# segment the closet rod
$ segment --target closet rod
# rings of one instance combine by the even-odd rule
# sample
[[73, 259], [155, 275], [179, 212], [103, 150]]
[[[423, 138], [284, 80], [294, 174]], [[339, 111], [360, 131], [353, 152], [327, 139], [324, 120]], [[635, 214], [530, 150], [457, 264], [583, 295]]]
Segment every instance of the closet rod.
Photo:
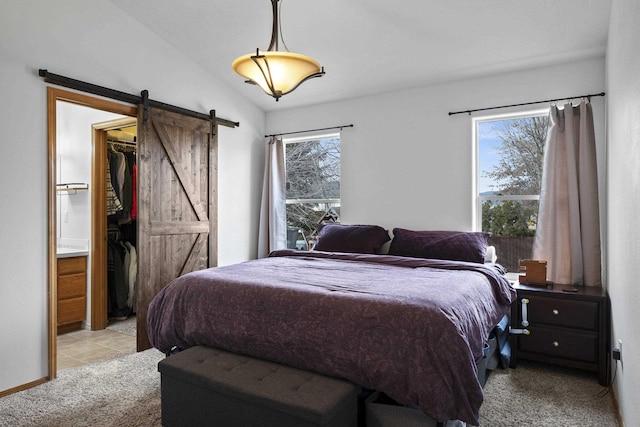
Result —
[[342, 130], [344, 128], [350, 127], [354, 127], [355, 126], [353, 124], [345, 125], [314, 129], [305, 130], [290, 132], [282, 133], [278, 133], [269, 135], [265, 135], [265, 137], [270, 137], [288, 135], [301, 133], [305, 133], [319, 131], [338, 129]]
[[[108, 98], [132, 104], [138, 105], [143, 103], [143, 97], [100, 86], [63, 76], [48, 72], [46, 69], [39, 69], [39, 76], [44, 78], [45, 82], [54, 84]], [[146, 100], [149, 106], [189, 116], [206, 120], [214, 120], [218, 124], [229, 127], [234, 128], [239, 126], [239, 122], [236, 122], [216, 117], [211, 114], [206, 114], [186, 109], [173, 105], [149, 99]]]
[[578, 96], [565, 97], [553, 99], [538, 101], [499, 106], [482, 108], [461, 111], [453, 112], [449, 112], [448, 115], [453, 115], [467, 113], [470, 115], [474, 112], [505, 108], [512, 107], [529, 105], [554, 102], [564, 100], [569, 100], [573, 99], [586, 98], [590, 101], [591, 97], [601, 96], [605, 96], [605, 91], [597, 94], [582, 95]]
[[134, 147], [137, 147], [137, 143], [136, 142], [128, 141], [124, 141], [112, 139], [107, 139], [107, 143], [110, 144], [116, 144]]

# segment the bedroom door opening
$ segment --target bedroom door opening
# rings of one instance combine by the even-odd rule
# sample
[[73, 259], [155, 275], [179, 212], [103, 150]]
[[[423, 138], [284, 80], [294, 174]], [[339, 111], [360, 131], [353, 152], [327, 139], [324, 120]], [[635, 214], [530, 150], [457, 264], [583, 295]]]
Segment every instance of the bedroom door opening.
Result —
[[[57, 208], [56, 195], [58, 123], [57, 105], [59, 101], [86, 107], [94, 111], [110, 112], [135, 122], [137, 127], [137, 247], [137, 261], [136, 324], [137, 352], [152, 347], [147, 333], [146, 315], [149, 304], [158, 291], [175, 278], [188, 272], [217, 265], [217, 149], [218, 119], [157, 108], [137, 106], [96, 98], [80, 93], [49, 87], [47, 91], [48, 131], [48, 333], [49, 379], [55, 378], [57, 373], [57, 316], [58, 312], [57, 249]], [[91, 140], [91, 177], [91, 236], [88, 252], [91, 260], [100, 260], [106, 264], [108, 235], [106, 215], [107, 207], [106, 180], [107, 168], [106, 151], [108, 135], [107, 130], [124, 124], [111, 122], [106, 125], [95, 119], [91, 124], [97, 124], [85, 139]], [[98, 262], [90, 261], [91, 297], [97, 309], [91, 311], [91, 328], [103, 329], [107, 322], [106, 292], [107, 288], [106, 268]], [[223, 124], [233, 127], [235, 123], [221, 120]]]
[[[72, 296], [77, 304], [78, 320], [74, 328], [89, 325], [92, 330], [104, 329], [107, 324], [106, 242], [103, 237], [106, 233], [106, 219], [100, 219], [100, 212], [105, 212], [106, 156], [107, 126], [92, 128], [92, 124], [117, 118], [136, 123], [137, 107], [92, 97], [79, 93], [49, 87], [47, 91], [48, 139], [48, 285], [48, 370], [50, 379], [57, 377], [57, 337], [59, 326], [59, 311], [66, 309], [60, 300], [68, 290], [63, 289], [59, 293], [58, 272], [58, 260], [61, 243], [70, 242], [85, 247], [78, 249], [85, 258], [87, 284], [77, 280], [73, 286], [74, 292], [83, 293], [81, 297]], [[79, 189], [59, 195], [58, 180], [62, 177], [71, 182], [80, 181]], [[83, 145], [81, 149], [67, 148], [64, 152], [61, 147], [73, 140], [81, 140]], [[63, 196], [68, 205], [61, 211]], [[79, 135], [74, 135], [79, 127]]]

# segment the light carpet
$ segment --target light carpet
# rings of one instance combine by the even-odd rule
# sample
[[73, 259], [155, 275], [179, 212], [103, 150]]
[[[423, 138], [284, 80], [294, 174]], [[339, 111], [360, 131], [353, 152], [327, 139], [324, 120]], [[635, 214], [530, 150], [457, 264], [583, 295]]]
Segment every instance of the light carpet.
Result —
[[[148, 427], [161, 425], [160, 394], [160, 375], [157, 371], [157, 364], [164, 356], [161, 352], [153, 349], [127, 355], [81, 367], [61, 371], [57, 379], [33, 388], [0, 399], [0, 426], [43, 426]], [[534, 426], [538, 427], [555, 426], [605, 427], [618, 425], [611, 395], [597, 397], [602, 390], [593, 374], [531, 363], [521, 362], [517, 369], [496, 370], [490, 375], [485, 390], [486, 400], [481, 409], [481, 426]]]
[[136, 317], [132, 316], [127, 318], [126, 320], [110, 320], [108, 325], [106, 329], [121, 333], [132, 336], [136, 337], [136, 330], [137, 324]]
[[481, 408], [480, 415], [481, 425], [502, 427], [523, 426], [545, 427], [549, 426], [584, 427], [590, 426], [611, 427], [619, 425], [611, 393], [604, 394], [605, 388], [598, 384], [597, 377], [594, 373], [524, 361], [519, 361], [517, 369], [499, 369], [492, 371], [485, 387], [485, 402]]
[[0, 399], [0, 426], [100, 427], [121, 426], [161, 426], [160, 393], [160, 376], [157, 370], [157, 363], [164, 358], [164, 354], [154, 348], [138, 353], [130, 354], [76, 368], [61, 370], [56, 379], [35, 387]]

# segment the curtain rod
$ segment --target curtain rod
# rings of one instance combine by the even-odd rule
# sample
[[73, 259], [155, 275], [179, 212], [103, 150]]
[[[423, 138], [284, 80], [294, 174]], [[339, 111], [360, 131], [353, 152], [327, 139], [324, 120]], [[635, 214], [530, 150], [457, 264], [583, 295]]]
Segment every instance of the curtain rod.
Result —
[[567, 100], [581, 98], [586, 98], [590, 100], [591, 97], [601, 96], [605, 96], [605, 92], [600, 92], [602, 93], [585, 95], [567, 97], [545, 100], [522, 103], [507, 105], [492, 107], [474, 109], [462, 111], [453, 112], [449, 112], [448, 115], [454, 115], [466, 113], [470, 115], [474, 112], [481, 111], [513, 107], [544, 103], [554, 102], [562, 100]]
[[46, 69], [38, 69], [39, 76], [44, 78], [45, 82], [54, 84], [108, 98], [128, 103], [137, 105], [145, 103], [150, 106], [205, 120], [214, 120], [218, 124], [233, 128], [239, 126], [239, 122], [236, 122], [216, 117], [214, 110], [207, 114], [202, 113], [186, 109], [180, 107], [149, 99], [144, 96], [139, 96], [100, 86], [67, 77], [48, 72]]
[[294, 134], [311, 132], [327, 130], [338, 129], [342, 130], [344, 128], [350, 127], [354, 127], [353, 123], [347, 125], [335, 126], [331, 127], [315, 129], [296, 131], [293, 132], [279, 133], [269, 135], [265, 135], [265, 137], [271, 137], [287, 135]]

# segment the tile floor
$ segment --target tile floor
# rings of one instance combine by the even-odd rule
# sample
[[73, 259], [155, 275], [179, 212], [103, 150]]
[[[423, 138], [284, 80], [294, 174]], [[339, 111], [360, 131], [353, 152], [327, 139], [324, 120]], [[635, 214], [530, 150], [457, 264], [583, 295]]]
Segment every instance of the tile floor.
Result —
[[123, 354], [135, 353], [136, 349], [136, 337], [106, 329], [98, 331], [81, 330], [59, 335], [57, 338], [57, 366], [58, 370], [81, 366], [95, 361], [104, 359]]

